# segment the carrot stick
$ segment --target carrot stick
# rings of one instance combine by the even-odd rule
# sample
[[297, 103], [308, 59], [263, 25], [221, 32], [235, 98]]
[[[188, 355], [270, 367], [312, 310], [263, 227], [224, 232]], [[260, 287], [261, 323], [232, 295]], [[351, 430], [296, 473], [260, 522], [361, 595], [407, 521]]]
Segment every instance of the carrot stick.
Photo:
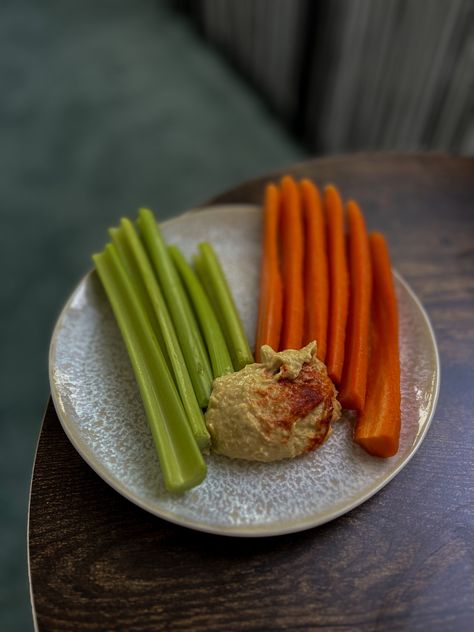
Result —
[[373, 277], [373, 292], [371, 326], [372, 335], [365, 407], [360, 414], [355, 427], [354, 440], [372, 455], [383, 457], [393, 456], [398, 451], [400, 431], [400, 370], [398, 332], [398, 311], [388, 248], [384, 237], [379, 233], [372, 233], [369, 238]]
[[347, 205], [347, 214], [349, 237], [349, 268], [350, 292], [343, 374], [339, 394], [339, 400], [344, 408], [363, 410], [366, 394], [366, 386], [369, 355], [369, 328], [371, 304], [372, 282], [371, 263], [369, 241], [366, 229], [364, 217], [357, 203], [350, 200]]
[[280, 202], [281, 198], [279, 190], [274, 184], [269, 184], [266, 188], [263, 213], [263, 234], [260, 287], [259, 307], [255, 348], [256, 361], [260, 363], [260, 350], [262, 345], [270, 345], [274, 350], [278, 350], [280, 339], [282, 320], [282, 283], [280, 269], [278, 247], [278, 234], [280, 211]]
[[344, 215], [342, 201], [338, 191], [333, 185], [326, 186], [324, 202], [326, 210], [328, 245], [329, 278], [330, 290], [329, 319], [328, 344], [327, 348], [326, 361], [329, 376], [336, 384], [340, 383], [342, 374], [344, 358], [346, 326], [348, 312], [349, 294], [348, 274], [346, 257], [344, 227]]
[[298, 185], [291, 176], [284, 176], [281, 181], [282, 208], [280, 228], [281, 232], [283, 271], [283, 312], [282, 333], [280, 343], [280, 349], [298, 349], [302, 346], [303, 334], [304, 312], [303, 283], [303, 262], [304, 252], [303, 231], [300, 195]]
[[320, 193], [316, 185], [311, 180], [303, 179], [300, 183], [300, 189], [301, 193], [306, 236], [304, 289], [305, 293], [305, 316], [304, 341], [305, 345], [313, 340], [317, 340], [317, 357], [324, 362], [326, 355], [328, 322], [329, 292], [328, 265], [326, 243], [326, 229]]

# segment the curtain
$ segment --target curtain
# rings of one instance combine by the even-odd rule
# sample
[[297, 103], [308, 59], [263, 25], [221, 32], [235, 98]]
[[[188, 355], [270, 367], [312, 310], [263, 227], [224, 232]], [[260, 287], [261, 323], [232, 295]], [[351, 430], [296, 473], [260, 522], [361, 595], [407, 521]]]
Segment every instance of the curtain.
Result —
[[193, 22], [203, 38], [215, 45], [241, 75], [259, 92], [271, 111], [312, 150], [324, 153], [372, 149], [395, 150], [445, 150], [469, 154], [474, 153], [474, 126], [473, 105], [474, 83], [474, 3], [469, 0], [169, 0]]

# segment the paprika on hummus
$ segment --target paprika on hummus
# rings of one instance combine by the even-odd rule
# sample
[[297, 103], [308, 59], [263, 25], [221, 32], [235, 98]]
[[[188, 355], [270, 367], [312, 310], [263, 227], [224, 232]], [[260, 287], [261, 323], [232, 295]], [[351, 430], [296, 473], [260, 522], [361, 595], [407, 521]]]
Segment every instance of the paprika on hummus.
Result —
[[212, 439], [213, 451], [229, 457], [260, 461], [272, 461], [295, 457], [318, 448], [330, 434], [331, 423], [339, 418], [341, 409], [335, 388], [327, 373], [325, 365], [316, 358], [316, 342], [313, 341], [300, 350], [288, 350], [276, 352], [268, 345], [261, 346], [261, 363], [250, 364], [239, 371], [215, 379], [207, 411], [205, 415], [206, 423]]

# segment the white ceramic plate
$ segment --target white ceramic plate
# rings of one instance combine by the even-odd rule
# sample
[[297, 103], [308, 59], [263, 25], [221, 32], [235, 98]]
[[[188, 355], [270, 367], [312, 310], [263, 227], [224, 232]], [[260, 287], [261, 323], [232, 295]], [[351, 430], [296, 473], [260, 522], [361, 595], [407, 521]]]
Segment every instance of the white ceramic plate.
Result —
[[[164, 519], [199, 530], [227, 535], [254, 536], [273, 535], [306, 529], [331, 520], [365, 501], [390, 481], [411, 458], [423, 440], [435, 409], [439, 387], [439, 361], [435, 339], [427, 316], [418, 300], [403, 280], [396, 274], [396, 287], [399, 299], [401, 356], [402, 428], [400, 451], [394, 458], [380, 459], [369, 456], [351, 440], [352, 422], [347, 418], [335, 424], [332, 436], [318, 451], [293, 460], [274, 463], [250, 463], [213, 455], [207, 456], [208, 476], [201, 485], [180, 496], [167, 493], [164, 488], [156, 455], [131, 367], [112, 313], [97, 276], [91, 272], [79, 284], [61, 313], [53, 334], [50, 351], [50, 384], [55, 407], [65, 432], [83, 458], [107, 483], [137, 505]], [[250, 341], [254, 345], [260, 253], [261, 210], [252, 206], [228, 206], [187, 213], [162, 225], [165, 239], [176, 244], [190, 257], [195, 251], [198, 242], [208, 240], [215, 246], [231, 286]]]

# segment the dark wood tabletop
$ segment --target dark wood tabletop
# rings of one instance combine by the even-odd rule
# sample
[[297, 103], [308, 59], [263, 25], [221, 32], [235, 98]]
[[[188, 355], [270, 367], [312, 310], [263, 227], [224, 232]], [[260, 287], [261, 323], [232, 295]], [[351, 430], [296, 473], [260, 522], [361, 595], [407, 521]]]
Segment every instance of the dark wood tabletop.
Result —
[[[311, 160], [286, 170], [296, 176], [311, 176], [319, 184], [335, 182], [344, 196], [359, 200], [371, 229], [382, 229], [389, 241], [394, 265], [407, 280], [427, 309], [437, 337], [442, 369], [440, 397], [434, 419], [423, 444], [408, 465], [379, 493], [351, 512], [323, 526], [290, 535], [250, 539], [210, 535], [171, 524], [140, 509], [111, 489], [82, 459], [65, 436], [50, 400], [43, 422], [32, 478], [29, 520], [29, 551], [31, 594], [37, 629], [42, 631], [175, 630], [211, 631], [256, 630], [472, 631], [474, 625], [474, 159], [440, 155], [361, 154]], [[242, 185], [214, 199], [212, 203], [261, 203], [264, 183], [280, 174], [271, 174]]]

